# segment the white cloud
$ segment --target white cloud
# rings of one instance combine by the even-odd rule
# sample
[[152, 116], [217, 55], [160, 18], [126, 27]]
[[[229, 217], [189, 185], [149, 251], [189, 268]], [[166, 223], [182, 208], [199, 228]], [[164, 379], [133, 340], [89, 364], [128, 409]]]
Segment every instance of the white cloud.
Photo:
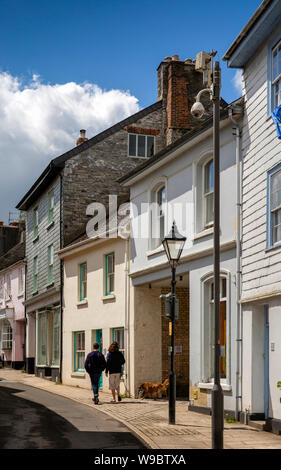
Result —
[[0, 75], [0, 181], [1, 188], [0, 209], [0, 219], [7, 221], [8, 211], [12, 211], [21, 198], [41, 173], [51, 159], [74, 147], [79, 134], [80, 129], [86, 129], [88, 138], [92, 137], [98, 133], [139, 110], [138, 100], [127, 91], [113, 90], [106, 91], [91, 83], [78, 84], [74, 82], [51, 85], [42, 83], [40, 76], [34, 74], [28, 84], [24, 84], [22, 80], [3, 71]]
[[232, 80], [233, 83], [236, 90], [237, 91], [238, 91], [241, 96], [243, 92], [243, 83], [242, 70], [237, 70]]

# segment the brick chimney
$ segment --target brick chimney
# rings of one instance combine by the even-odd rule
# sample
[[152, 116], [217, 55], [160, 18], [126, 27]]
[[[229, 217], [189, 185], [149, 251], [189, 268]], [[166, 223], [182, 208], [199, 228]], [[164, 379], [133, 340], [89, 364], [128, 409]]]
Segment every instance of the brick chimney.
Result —
[[76, 142], [76, 146], [80, 145], [86, 141], [88, 141], [88, 138], [86, 138], [86, 132], [83, 128], [81, 131], [80, 129], [80, 136], [77, 140]]
[[199, 90], [203, 88], [202, 72], [195, 71], [195, 65], [191, 59], [187, 59], [182, 62], [177, 54], [173, 56], [165, 58], [165, 61], [161, 62], [158, 68], [158, 100], [163, 100], [163, 120], [164, 130], [166, 137], [166, 145], [170, 144], [180, 137], [196, 125], [190, 113], [190, 109]]

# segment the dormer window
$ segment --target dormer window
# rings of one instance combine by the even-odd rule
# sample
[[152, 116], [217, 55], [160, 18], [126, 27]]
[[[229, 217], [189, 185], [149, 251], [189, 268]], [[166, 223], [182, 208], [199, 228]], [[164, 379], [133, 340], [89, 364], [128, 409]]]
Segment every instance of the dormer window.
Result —
[[155, 136], [149, 135], [129, 133], [128, 136], [128, 154], [130, 157], [147, 158], [153, 156], [155, 152]]

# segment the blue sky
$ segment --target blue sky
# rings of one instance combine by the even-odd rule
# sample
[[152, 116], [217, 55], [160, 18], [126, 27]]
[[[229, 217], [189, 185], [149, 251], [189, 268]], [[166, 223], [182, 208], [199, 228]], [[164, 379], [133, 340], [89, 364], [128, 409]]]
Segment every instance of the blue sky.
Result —
[[[0, 184], [8, 184], [5, 203], [0, 203], [0, 219], [7, 220], [7, 211], [11, 211], [19, 200], [45, 167], [49, 160], [75, 145], [74, 138], [82, 127], [86, 127], [91, 136], [128, 115], [157, 101], [157, 66], [167, 56], [178, 54], [181, 59], [194, 58], [199, 51], [218, 50], [216, 59], [221, 61], [222, 73], [222, 96], [229, 103], [240, 96], [233, 82], [235, 71], [228, 69], [222, 58], [227, 49], [258, 7], [261, 0], [238, 0], [230, 2], [224, 0], [208, 1], [172, 0], [79, 0], [0, 0], [0, 129], [0, 173], [6, 177]], [[83, 118], [94, 99], [98, 100], [99, 113]], [[7, 112], [1, 112], [1, 101], [6, 103]], [[37, 132], [41, 139], [35, 142], [33, 135]], [[108, 95], [109, 90], [116, 90], [115, 95]], [[115, 103], [114, 113], [108, 103]], [[56, 130], [49, 124], [56, 121]], [[85, 106], [78, 111], [82, 100]], [[95, 88], [85, 87], [86, 82]], [[47, 108], [52, 101], [52, 109]], [[77, 114], [74, 120], [73, 109]], [[52, 145], [47, 144], [50, 137]], [[12, 172], [16, 174], [13, 181]], [[10, 181], [7, 172], [11, 174]]]

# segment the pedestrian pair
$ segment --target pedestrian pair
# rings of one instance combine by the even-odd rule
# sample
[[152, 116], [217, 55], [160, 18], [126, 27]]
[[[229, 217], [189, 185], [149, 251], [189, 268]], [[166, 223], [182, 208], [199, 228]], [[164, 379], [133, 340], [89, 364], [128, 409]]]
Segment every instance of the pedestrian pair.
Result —
[[112, 403], [116, 403], [116, 394], [118, 401], [121, 401], [120, 388], [120, 380], [123, 370], [123, 366], [125, 363], [125, 359], [121, 351], [119, 351], [119, 345], [115, 340], [109, 347], [107, 356], [105, 361], [104, 355], [99, 350], [99, 343], [94, 343], [92, 352], [88, 354], [85, 363], [85, 369], [90, 377], [94, 396], [93, 400], [95, 404], [99, 404], [99, 384], [101, 375], [104, 370], [107, 378], [109, 373], [109, 388], [112, 393]]

